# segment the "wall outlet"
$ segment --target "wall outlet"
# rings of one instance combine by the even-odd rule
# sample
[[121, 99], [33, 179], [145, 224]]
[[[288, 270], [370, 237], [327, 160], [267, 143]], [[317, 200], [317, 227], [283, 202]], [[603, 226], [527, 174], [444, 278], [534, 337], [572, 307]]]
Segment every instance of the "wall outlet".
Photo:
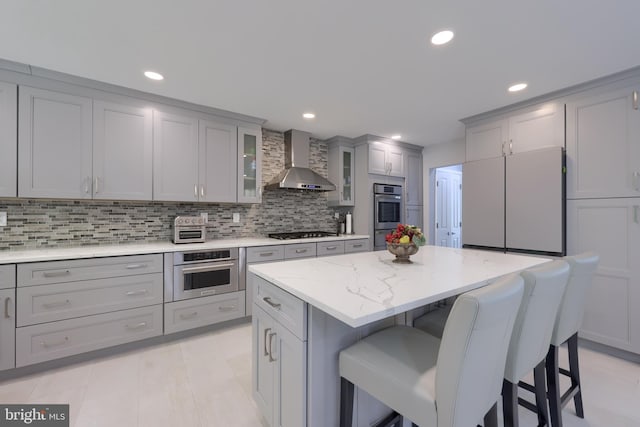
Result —
[[238, 212], [232, 214], [232, 219], [233, 223], [239, 223], [240, 221], [240, 213], [236, 213]]
[[334, 214], [334, 218], [337, 219], [339, 219], [340, 215], [339, 212], [335, 212]]
[[7, 225], [7, 212], [0, 212], [0, 227], [8, 226]]
[[208, 213], [204, 212], [200, 213], [200, 216], [204, 219], [205, 223], [208, 223]]

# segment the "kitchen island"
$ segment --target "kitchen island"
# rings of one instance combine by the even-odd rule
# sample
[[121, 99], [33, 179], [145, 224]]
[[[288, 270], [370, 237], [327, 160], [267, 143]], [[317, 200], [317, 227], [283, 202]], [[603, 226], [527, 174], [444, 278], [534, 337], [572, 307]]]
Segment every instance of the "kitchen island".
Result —
[[[273, 426], [297, 426], [320, 427], [338, 425], [339, 392], [338, 355], [341, 350], [379, 329], [406, 322], [404, 314], [420, 307], [488, 284], [497, 278], [548, 262], [546, 258], [474, 250], [424, 246], [412, 258], [413, 264], [395, 264], [390, 253], [383, 251], [249, 266], [249, 274], [255, 275], [253, 330], [253, 395], [265, 418]], [[386, 415], [389, 410], [362, 391], [356, 390], [355, 425], [366, 426]]]

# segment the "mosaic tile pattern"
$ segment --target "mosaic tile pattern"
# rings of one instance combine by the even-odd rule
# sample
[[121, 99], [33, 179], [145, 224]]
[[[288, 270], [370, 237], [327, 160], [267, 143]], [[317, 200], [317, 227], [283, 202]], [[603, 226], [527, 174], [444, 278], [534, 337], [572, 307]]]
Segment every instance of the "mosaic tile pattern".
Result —
[[[0, 211], [8, 212], [8, 226], [0, 229], [0, 250], [14, 250], [50, 247], [135, 243], [172, 240], [172, 219], [178, 215], [198, 215], [202, 212], [208, 212], [207, 239], [248, 237], [282, 231], [303, 230], [335, 230], [334, 209], [328, 206], [326, 193], [318, 193], [293, 190], [264, 191], [262, 204], [248, 205], [197, 203], [106, 201], [23, 199], [0, 199]], [[263, 185], [284, 168], [284, 135], [280, 132], [263, 129]], [[310, 167], [326, 177], [327, 173], [327, 144], [312, 139], [310, 149]], [[241, 222], [233, 224], [232, 217], [233, 212], [240, 212]]]

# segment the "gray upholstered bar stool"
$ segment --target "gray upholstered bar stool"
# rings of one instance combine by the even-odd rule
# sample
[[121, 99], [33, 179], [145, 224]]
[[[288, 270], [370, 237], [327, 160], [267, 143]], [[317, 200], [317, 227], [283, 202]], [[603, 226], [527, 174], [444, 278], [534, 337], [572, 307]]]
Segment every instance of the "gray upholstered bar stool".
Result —
[[373, 334], [340, 352], [339, 367], [341, 378], [341, 394], [340, 425], [344, 427], [353, 425], [354, 384], [420, 426], [463, 426], [476, 425], [489, 410], [495, 409], [500, 392], [509, 340], [523, 292], [523, 279], [513, 274], [485, 287], [461, 295], [454, 304], [441, 340], [417, 329], [407, 326], [395, 326]]
[[[562, 427], [561, 410], [573, 397], [576, 413], [580, 418], [584, 418], [580, 381], [577, 340], [578, 336], [578, 330], [581, 324], [588, 291], [590, 289], [599, 260], [598, 254], [589, 252], [580, 255], [565, 257], [571, 268], [571, 271], [567, 287], [558, 312], [546, 360], [546, 369], [551, 420], [553, 427]], [[558, 348], [567, 341], [570, 370], [559, 369]], [[571, 387], [562, 395], [560, 394], [559, 383], [559, 372], [571, 378]]]
[[[553, 261], [520, 273], [524, 280], [524, 294], [511, 336], [505, 367], [503, 388], [502, 392], [504, 423], [505, 427], [518, 426], [518, 403], [537, 413], [540, 426], [548, 424], [548, 418], [545, 376], [545, 359], [548, 351], [557, 313], [568, 282], [570, 271], [569, 265], [563, 261]], [[534, 387], [529, 389], [535, 393], [536, 406], [518, 398], [518, 386], [523, 378], [532, 371], [534, 372]]]

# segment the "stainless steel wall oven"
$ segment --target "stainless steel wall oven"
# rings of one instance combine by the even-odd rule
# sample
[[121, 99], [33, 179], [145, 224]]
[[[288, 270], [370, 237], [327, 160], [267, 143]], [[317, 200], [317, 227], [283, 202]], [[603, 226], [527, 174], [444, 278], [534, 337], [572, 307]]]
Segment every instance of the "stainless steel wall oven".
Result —
[[402, 197], [403, 191], [402, 186], [398, 185], [378, 184], [373, 184], [374, 202], [374, 250], [386, 249], [385, 235], [395, 229], [399, 223], [402, 223], [404, 219], [403, 208], [403, 201]]

